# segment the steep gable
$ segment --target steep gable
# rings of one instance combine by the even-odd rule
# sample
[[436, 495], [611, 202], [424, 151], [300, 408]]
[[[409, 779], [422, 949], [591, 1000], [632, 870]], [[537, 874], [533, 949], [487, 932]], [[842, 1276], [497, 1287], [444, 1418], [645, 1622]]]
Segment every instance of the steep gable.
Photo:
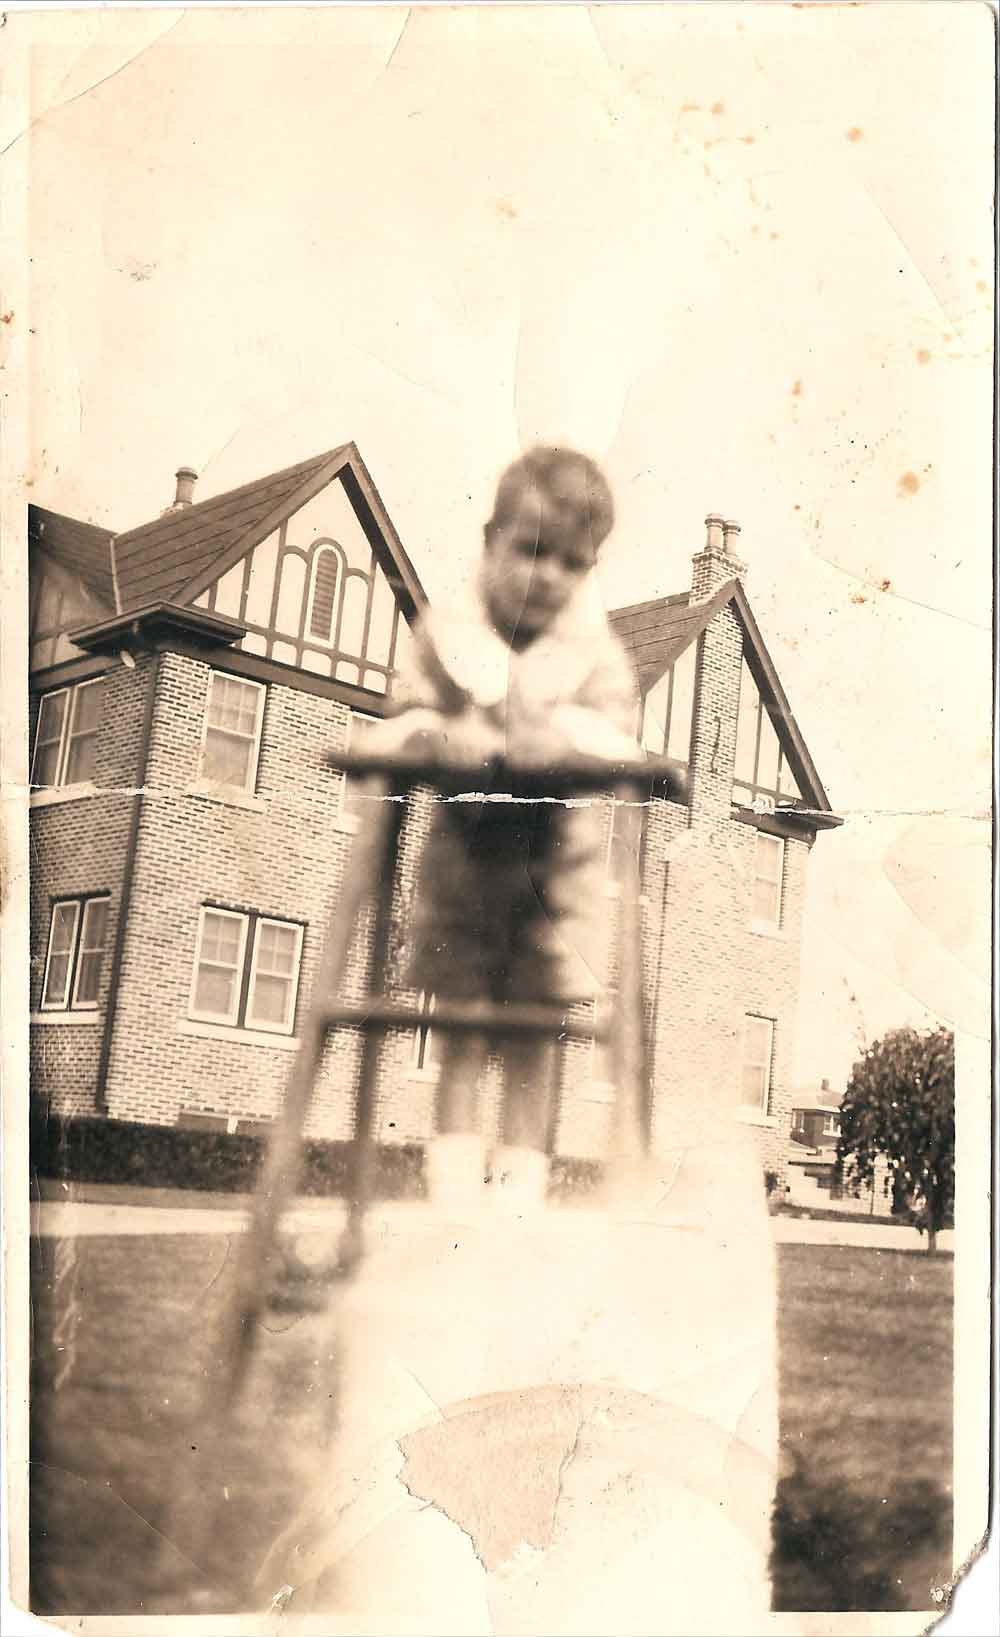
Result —
[[228, 492], [191, 504], [176, 505], [160, 517], [120, 535], [32, 506], [31, 525], [39, 566], [45, 555], [89, 592], [81, 601], [62, 600], [51, 640], [39, 647], [32, 664], [35, 669], [79, 652], [65, 633], [96, 651], [110, 641], [123, 622], [137, 617], [176, 625], [180, 610], [205, 610], [220, 617], [246, 651], [384, 696], [407, 626], [426, 599], [418, 577], [354, 443], [348, 443]]
[[[706, 600], [695, 601], [685, 592], [615, 610], [608, 618], [634, 663], [644, 704], [642, 736], [647, 747], [686, 760], [691, 716], [694, 705], [694, 672], [697, 640], [722, 608], [731, 607], [743, 630], [743, 679], [737, 741], [736, 794], [749, 805], [755, 795], [762, 792], [824, 812], [831, 812], [829, 800], [799, 729], [740, 580], [731, 578]], [[769, 755], [771, 734], [774, 740], [773, 771], [768, 761], [765, 779], [761, 774], [762, 742]], [[678, 694], [684, 713], [678, 720]]]

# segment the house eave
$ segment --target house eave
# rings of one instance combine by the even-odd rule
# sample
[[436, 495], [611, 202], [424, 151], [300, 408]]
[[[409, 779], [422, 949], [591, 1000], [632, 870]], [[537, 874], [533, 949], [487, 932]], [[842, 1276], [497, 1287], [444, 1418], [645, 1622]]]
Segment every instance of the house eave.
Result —
[[206, 646], [231, 645], [238, 643], [246, 634], [247, 627], [235, 620], [204, 609], [167, 602], [158, 602], [67, 632], [67, 637], [78, 647], [91, 654], [114, 653], [133, 645], [150, 647], [174, 637]]

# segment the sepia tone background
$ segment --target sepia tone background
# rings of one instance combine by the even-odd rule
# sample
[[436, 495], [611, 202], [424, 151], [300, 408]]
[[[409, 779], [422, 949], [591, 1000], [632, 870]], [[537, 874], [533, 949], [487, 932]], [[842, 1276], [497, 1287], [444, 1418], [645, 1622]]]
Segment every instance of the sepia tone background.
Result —
[[[796, 1079], [841, 1085], [861, 1044], [904, 1022], [952, 1026], [982, 1119], [987, 1030], [992, 331], [992, 23], [986, 7], [930, 5], [876, 7], [455, 8], [35, 16], [5, 117], [31, 260], [3, 338], [28, 390], [24, 444], [7, 474], [25, 498], [122, 530], [168, 505], [178, 464], [198, 469], [202, 494], [218, 492], [350, 437], [359, 444], [432, 598], [469, 564], [496, 471], [516, 448], [540, 437], [582, 443], [607, 465], [620, 517], [601, 572], [609, 606], [655, 597], [685, 585], [706, 510], [739, 519], [753, 605], [843, 827], [810, 857]], [[28, 18], [10, 15], [11, 38], [25, 44]]]

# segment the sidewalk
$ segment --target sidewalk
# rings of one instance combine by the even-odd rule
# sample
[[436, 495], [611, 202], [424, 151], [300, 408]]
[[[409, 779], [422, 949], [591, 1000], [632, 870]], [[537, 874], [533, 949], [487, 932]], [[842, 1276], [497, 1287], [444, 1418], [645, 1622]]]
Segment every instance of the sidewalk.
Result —
[[[246, 1206], [231, 1208], [182, 1206], [44, 1201], [31, 1205], [31, 1233], [46, 1237], [130, 1236], [156, 1234], [235, 1235], [244, 1232], [249, 1218]], [[850, 1218], [834, 1221], [779, 1216], [771, 1219], [776, 1243], [863, 1247], [897, 1251], [924, 1252], [927, 1240], [914, 1229]], [[344, 1218], [344, 1205], [341, 1199], [299, 1200], [289, 1216], [287, 1227], [294, 1232], [315, 1231], [336, 1232]], [[407, 1212], [415, 1224], [423, 1219], [424, 1209], [418, 1201], [380, 1202], [369, 1214], [374, 1233]], [[938, 1251], [954, 1253], [954, 1230], [943, 1230], [938, 1236]], [[581, 1207], [566, 1207], [557, 1213], [568, 1223], [581, 1214]]]

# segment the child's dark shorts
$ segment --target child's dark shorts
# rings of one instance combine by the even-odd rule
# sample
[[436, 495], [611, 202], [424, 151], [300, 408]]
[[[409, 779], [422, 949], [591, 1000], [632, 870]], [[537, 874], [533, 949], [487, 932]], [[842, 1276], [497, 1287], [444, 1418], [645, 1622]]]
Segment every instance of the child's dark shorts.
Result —
[[592, 998], [605, 978], [608, 912], [601, 806], [569, 808], [557, 804], [481, 802], [437, 806], [421, 864], [408, 948], [406, 985], [453, 999], [570, 1003]]

